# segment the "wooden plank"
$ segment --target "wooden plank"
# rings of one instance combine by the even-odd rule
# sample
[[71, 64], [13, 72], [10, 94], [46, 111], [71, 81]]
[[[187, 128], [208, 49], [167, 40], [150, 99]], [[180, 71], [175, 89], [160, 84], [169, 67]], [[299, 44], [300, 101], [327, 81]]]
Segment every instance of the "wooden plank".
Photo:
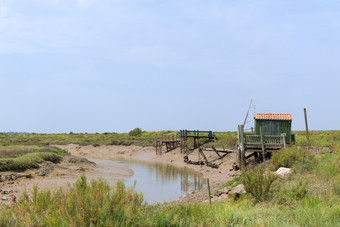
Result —
[[209, 162], [202, 150], [202, 148], [199, 148], [199, 152], [201, 156], [202, 154], [202, 156], [206, 162], [207, 164]]
[[255, 152], [251, 153], [251, 154], [246, 156], [245, 159], [248, 159], [253, 156], [256, 156], [257, 152]]
[[219, 154], [214, 146], [212, 146], [212, 148], [219, 157], [220, 158], [222, 158], [220, 154]]

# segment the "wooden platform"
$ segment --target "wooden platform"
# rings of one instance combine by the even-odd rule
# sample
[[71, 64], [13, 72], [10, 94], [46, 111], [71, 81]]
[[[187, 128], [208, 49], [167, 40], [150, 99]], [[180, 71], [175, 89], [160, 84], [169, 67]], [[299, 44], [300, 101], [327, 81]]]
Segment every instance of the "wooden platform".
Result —
[[171, 136], [164, 136], [162, 133], [161, 137], [158, 138], [156, 133], [156, 154], [159, 155], [163, 154], [162, 149], [165, 144], [166, 150], [166, 152], [168, 152], [177, 148], [180, 143], [180, 141], [181, 140], [177, 139], [177, 135]]

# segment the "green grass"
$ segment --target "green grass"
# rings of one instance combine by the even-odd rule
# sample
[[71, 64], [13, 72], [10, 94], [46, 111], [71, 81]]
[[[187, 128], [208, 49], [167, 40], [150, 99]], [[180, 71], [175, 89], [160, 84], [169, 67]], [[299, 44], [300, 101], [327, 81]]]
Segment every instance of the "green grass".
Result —
[[201, 203], [183, 205], [175, 204], [167, 204], [145, 205], [142, 199], [142, 195], [137, 193], [131, 188], [126, 188], [120, 181], [114, 189], [110, 189], [107, 183], [97, 179], [88, 184], [84, 176], [66, 191], [58, 191], [52, 194], [49, 190], [41, 191], [34, 188], [31, 198], [25, 193], [22, 197], [19, 204], [9, 209], [5, 207], [0, 210], [0, 226], [7, 226], [93, 226], [218, 226], [334, 226], [340, 226], [340, 196], [331, 195], [304, 197], [291, 204], [281, 204], [271, 201], [254, 204], [251, 200], [246, 197], [236, 201], [220, 203], [213, 203], [211, 207], [207, 204]]
[[232, 189], [232, 187], [236, 187], [238, 185], [242, 183], [241, 180], [241, 178], [239, 177], [235, 177], [235, 178], [223, 184], [220, 188], [221, 189], [225, 188]]
[[60, 157], [67, 155], [69, 155], [69, 153], [65, 151], [58, 148], [53, 147], [41, 146], [36, 146], [12, 145], [7, 146], [0, 146], [0, 171], [26, 170], [32, 168], [37, 168], [39, 163], [47, 161], [55, 162], [59, 161]]
[[0, 157], [3, 158], [13, 158], [27, 154], [31, 153], [46, 152], [55, 153], [60, 156], [70, 155], [65, 151], [55, 147], [44, 146], [28, 145], [11, 145], [9, 146], [0, 146]]
[[[4, 146], [11, 145], [55, 145], [53, 144], [62, 145], [70, 144], [89, 145], [123, 145], [154, 146], [155, 142], [156, 132], [159, 136], [163, 134], [167, 136], [177, 135], [179, 139], [179, 131], [169, 131], [149, 132], [143, 131], [142, 133], [135, 136], [131, 136], [127, 133], [104, 133], [88, 134], [80, 133], [58, 134], [13, 134], [9, 135], [5, 134], [0, 134], [0, 145]], [[296, 134], [296, 146], [303, 146], [332, 147], [336, 150], [340, 151], [340, 131], [313, 131], [309, 132], [310, 140], [307, 144], [306, 133], [302, 131], [292, 132], [292, 133]], [[231, 149], [236, 149], [237, 141], [237, 132], [215, 132], [219, 140], [209, 145], [213, 145], [217, 147], [223, 147]], [[204, 140], [200, 141], [204, 143]]]
[[340, 149], [340, 131], [310, 131], [309, 133], [309, 137], [310, 141], [308, 143], [306, 133], [305, 131], [298, 131], [296, 132], [291, 132], [296, 135], [296, 145], [302, 146], [306, 146], [327, 147], [331, 147], [335, 148], [337, 145]]

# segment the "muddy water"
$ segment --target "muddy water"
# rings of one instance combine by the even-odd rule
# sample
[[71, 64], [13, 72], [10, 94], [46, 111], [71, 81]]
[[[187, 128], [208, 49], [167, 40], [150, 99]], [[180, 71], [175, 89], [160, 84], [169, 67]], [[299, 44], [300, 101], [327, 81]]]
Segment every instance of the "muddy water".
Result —
[[134, 175], [124, 182], [128, 186], [133, 186], [136, 181], [135, 191], [143, 193], [144, 200], [150, 204], [161, 202], [169, 202], [177, 199], [182, 196], [187, 194], [191, 190], [197, 191], [205, 187], [206, 187], [206, 181], [200, 174], [185, 167], [180, 168], [167, 164], [145, 162], [141, 161], [135, 162], [137, 161], [123, 160], [111, 160], [112, 165], [123, 165], [133, 170], [134, 171]]

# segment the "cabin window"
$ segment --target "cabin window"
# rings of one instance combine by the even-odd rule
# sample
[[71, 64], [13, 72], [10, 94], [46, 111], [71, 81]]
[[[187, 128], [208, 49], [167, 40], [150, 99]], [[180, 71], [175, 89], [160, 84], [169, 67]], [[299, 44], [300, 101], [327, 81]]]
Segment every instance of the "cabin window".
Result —
[[279, 132], [279, 122], [277, 121], [263, 121], [262, 124], [262, 130], [264, 135], [277, 135], [281, 134]]

